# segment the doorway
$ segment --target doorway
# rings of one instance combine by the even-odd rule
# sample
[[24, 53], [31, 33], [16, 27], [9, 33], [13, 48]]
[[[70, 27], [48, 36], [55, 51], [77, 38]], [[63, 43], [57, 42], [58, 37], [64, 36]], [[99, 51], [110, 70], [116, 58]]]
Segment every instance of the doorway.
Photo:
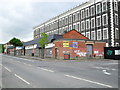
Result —
[[58, 48], [55, 48], [55, 57], [57, 60], [58, 54]]
[[92, 56], [93, 46], [92, 44], [87, 44], [86, 47], [86, 53], [88, 57], [91, 57]]

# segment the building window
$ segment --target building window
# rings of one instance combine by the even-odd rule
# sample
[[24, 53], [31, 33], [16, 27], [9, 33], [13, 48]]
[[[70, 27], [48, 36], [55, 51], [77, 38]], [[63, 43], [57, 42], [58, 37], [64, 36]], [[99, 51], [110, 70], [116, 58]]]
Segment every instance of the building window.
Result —
[[95, 40], [95, 31], [92, 31], [91, 34], [91, 40]]
[[73, 29], [76, 29], [75, 27], [77, 26], [75, 25], [73, 25]]
[[85, 22], [83, 20], [81, 23], [81, 26], [82, 32], [85, 28]]
[[73, 21], [74, 23], [76, 18], [75, 17], [75, 13], [73, 16]]
[[80, 13], [78, 12], [76, 16], [77, 16], [77, 20], [80, 20]]
[[99, 27], [101, 24], [101, 18], [99, 17], [97, 17], [97, 26]]
[[81, 17], [83, 20], [84, 16], [84, 10], [82, 10], [81, 13]]
[[86, 12], [86, 17], [89, 17], [89, 9], [87, 7]]
[[103, 39], [108, 39], [108, 30], [106, 29], [104, 30], [103, 31]]
[[97, 13], [100, 13], [100, 8], [101, 8], [99, 3], [96, 8]]
[[103, 2], [103, 11], [106, 11], [107, 9], [107, 7], [106, 2]]
[[79, 27], [80, 24], [78, 22], [77, 27], [77, 31], [79, 31], [80, 25]]
[[118, 17], [119, 16], [115, 15], [115, 24], [118, 25]]
[[86, 32], [86, 37], [90, 39], [90, 32]]
[[93, 19], [95, 18], [91, 19], [91, 27], [94, 28], [95, 26], [95, 19]]
[[104, 15], [103, 18], [103, 25], [106, 25], [107, 23], [107, 15]]
[[119, 10], [117, 9], [118, 7], [117, 6], [117, 2], [114, 2], [114, 6], [115, 10]]
[[72, 16], [70, 16], [69, 19], [69, 23], [72, 23]]
[[97, 33], [97, 40], [101, 40], [101, 30], [98, 30]]
[[69, 31], [72, 30], [72, 26], [69, 26]]
[[91, 8], [91, 15], [94, 15], [95, 14], [95, 10], [93, 5]]
[[68, 23], [68, 18], [66, 16], [65, 21], [65, 25], [69, 24]]
[[90, 24], [88, 19], [86, 22], [86, 29], [89, 29]]
[[115, 39], [119, 39], [119, 30], [117, 29], [115, 29]]

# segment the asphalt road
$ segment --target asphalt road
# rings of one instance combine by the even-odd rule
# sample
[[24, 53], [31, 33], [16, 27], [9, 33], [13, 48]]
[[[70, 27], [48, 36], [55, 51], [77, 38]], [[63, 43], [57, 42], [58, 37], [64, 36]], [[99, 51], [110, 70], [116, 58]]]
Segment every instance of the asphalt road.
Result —
[[73, 61], [40, 61], [28, 59], [20, 58], [11, 56], [3, 55], [2, 56], [0, 67], [1, 65], [0, 70], [2, 69], [2, 78], [2, 83], [0, 83], [0, 84], [2, 87], [3, 88], [118, 88], [118, 61], [111, 60], [105, 61], [83, 61], [79, 62]]

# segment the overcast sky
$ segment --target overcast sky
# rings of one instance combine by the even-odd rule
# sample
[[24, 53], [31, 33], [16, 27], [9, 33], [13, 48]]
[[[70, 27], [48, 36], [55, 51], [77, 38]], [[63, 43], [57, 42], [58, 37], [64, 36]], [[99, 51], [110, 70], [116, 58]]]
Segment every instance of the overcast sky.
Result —
[[58, 0], [60, 1], [56, 0], [57, 1], [52, 0], [48, 2], [48, 0], [44, 0], [44, 2], [39, 0], [0, 0], [0, 43], [4, 43], [8, 42], [11, 38], [16, 37], [22, 40], [23, 41], [28, 41], [33, 39], [33, 27], [34, 27], [48, 20], [53, 17], [58, 15], [63, 12], [74, 7], [82, 2], [84, 2], [87, 0]]

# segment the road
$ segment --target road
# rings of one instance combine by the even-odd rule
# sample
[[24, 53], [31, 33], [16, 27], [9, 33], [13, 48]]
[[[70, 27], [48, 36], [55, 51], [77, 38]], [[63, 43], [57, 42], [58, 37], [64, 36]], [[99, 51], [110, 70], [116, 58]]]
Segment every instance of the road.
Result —
[[2, 69], [2, 88], [118, 88], [118, 61], [109, 60], [107, 61], [102, 61], [98, 60], [94, 61], [83, 61], [79, 62], [75, 61], [63, 61], [65, 60], [59, 61], [42, 61], [27, 59], [11, 56], [6, 55], [2, 55], [2, 58], [0, 62], [2, 62], [0, 65], [2, 68], [0, 68], [0, 70]]

